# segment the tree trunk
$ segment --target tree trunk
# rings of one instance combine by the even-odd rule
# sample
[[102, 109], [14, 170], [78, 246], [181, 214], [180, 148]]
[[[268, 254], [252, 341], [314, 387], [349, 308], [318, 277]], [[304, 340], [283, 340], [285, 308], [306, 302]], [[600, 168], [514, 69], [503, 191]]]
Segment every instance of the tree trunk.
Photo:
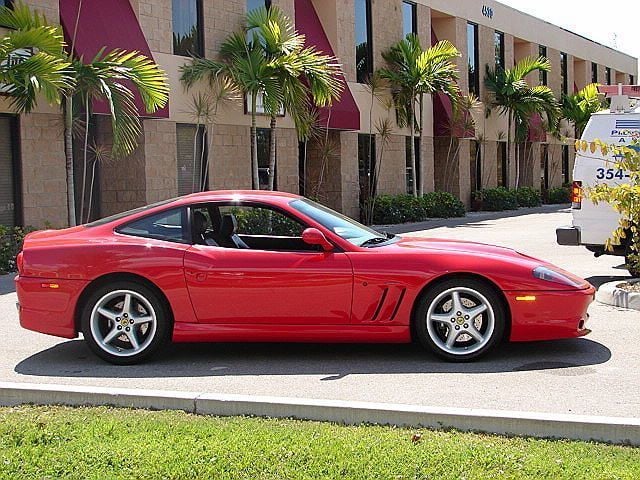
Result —
[[273, 191], [275, 183], [276, 155], [276, 138], [277, 132], [276, 128], [277, 120], [276, 116], [271, 116], [270, 125], [270, 154], [269, 167], [268, 178], [269, 190]]
[[[85, 130], [84, 134], [83, 155], [83, 166], [82, 183], [81, 192], [80, 223], [84, 222], [84, 204], [86, 192], [86, 185], [88, 154], [89, 121], [90, 114], [89, 111], [89, 100], [87, 95], [84, 100], [85, 102]], [[91, 215], [89, 211], [87, 216]]]
[[418, 197], [418, 191], [416, 169], [415, 140], [415, 101], [416, 99], [415, 92], [412, 92], [412, 96], [410, 100], [410, 155], [411, 159], [412, 181], [412, 193], [415, 199]]
[[66, 172], [67, 193], [68, 227], [76, 226], [75, 192], [74, 177], [73, 147], [72, 143], [73, 113], [73, 98], [68, 94], [65, 98], [65, 126], [64, 130], [65, 140]]
[[251, 113], [252, 117], [251, 122], [251, 143], [252, 187], [255, 190], [259, 190], [260, 186], [259, 184], [258, 163], [257, 140], [257, 131], [256, 110], [257, 102], [256, 95], [252, 93], [252, 109]]
[[[510, 111], [508, 114], [508, 121], [507, 144], [507, 153], [506, 157], [507, 165], [507, 172], [509, 169], [509, 167], [511, 163], [511, 141], [512, 137], [511, 133], [513, 120], [512, 118], [512, 114]], [[507, 189], [509, 186], [508, 181], [507, 183]], [[516, 167], [516, 172], [517, 170], [517, 165]]]
[[[423, 138], [424, 114], [424, 94], [420, 94], [420, 104], [419, 102], [420, 109], [420, 121], [419, 136], [419, 140], [418, 145], [419, 143], [420, 150], [422, 150]], [[418, 194], [421, 198], [424, 194], [424, 180], [423, 175], [419, 175], [416, 171], [416, 178], [419, 178], [419, 185]], [[420, 156], [421, 162], [421, 167], [424, 160], [421, 154]]]

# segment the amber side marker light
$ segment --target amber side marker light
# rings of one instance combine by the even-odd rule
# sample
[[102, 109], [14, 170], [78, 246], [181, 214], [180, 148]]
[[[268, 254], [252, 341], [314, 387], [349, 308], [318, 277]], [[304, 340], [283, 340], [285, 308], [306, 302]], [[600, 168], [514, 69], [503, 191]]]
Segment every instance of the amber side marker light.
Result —
[[516, 301], [534, 301], [536, 300], [536, 296], [528, 295], [530, 296], [518, 296], [516, 297]]
[[41, 286], [42, 288], [57, 289], [59, 288], [59, 284], [55, 283], [42, 283]]
[[581, 209], [581, 205], [583, 194], [582, 185], [582, 181], [574, 181], [572, 184], [571, 193], [571, 197], [572, 209]]

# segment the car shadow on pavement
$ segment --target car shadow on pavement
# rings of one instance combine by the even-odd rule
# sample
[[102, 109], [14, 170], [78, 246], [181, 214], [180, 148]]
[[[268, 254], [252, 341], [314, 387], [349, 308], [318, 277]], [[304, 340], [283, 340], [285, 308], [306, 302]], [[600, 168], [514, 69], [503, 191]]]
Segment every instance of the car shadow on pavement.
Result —
[[14, 280], [15, 274], [8, 274], [6, 275], [0, 275], [0, 295], [4, 295], [16, 292], [15, 291], [15, 284]]
[[585, 278], [588, 282], [592, 284], [598, 290], [603, 284], [611, 282], [620, 281], [620, 282], [629, 280], [632, 277], [628, 276], [593, 276]]
[[607, 362], [611, 357], [611, 351], [600, 343], [583, 338], [560, 341], [504, 344], [486, 358], [472, 363], [448, 363], [437, 358], [417, 345], [309, 344], [183, 344], [171, 345], [157, 357], [143, 364], [125, 367], [111, 365], [95, 357], [81, 340], [67, 341], [28, 357], [16, 365], [15, 372], [22, 375], [55, 377], [92, 378], [141, 378], [270, 375], [326, 375], [322, 380], [337, 380], [353, 374], [470, 373], [497, 373], [531, 371], [548, 371], [553, 374], [568, 376], [593, 374], [592, 366]]

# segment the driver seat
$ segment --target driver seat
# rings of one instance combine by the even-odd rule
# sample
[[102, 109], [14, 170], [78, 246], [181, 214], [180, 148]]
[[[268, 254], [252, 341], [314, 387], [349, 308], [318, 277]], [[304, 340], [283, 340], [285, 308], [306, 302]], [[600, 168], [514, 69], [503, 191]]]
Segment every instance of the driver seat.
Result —
[[215, 246], [219, 245], [211, 238], [207, 234], [208, 221], [206, 217], [203, 213], [199, 211], [195, 211], [193, 215], [193, 225], [194, 239], [195, 243], [202, 245]]
[[247, 249], [251, 248], [236, 234], [237, 224], [237, 218], [232, 214], [225, 214], [222, 218], [219, 234], [216, 236], [216, 240], [219, 246], [227, 248]]

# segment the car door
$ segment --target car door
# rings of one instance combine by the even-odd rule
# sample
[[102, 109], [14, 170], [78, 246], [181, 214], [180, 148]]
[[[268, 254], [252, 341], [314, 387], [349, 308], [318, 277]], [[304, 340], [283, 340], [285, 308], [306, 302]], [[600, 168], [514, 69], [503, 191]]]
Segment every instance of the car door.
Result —
[[[250, 248], [240, 249], [206, 245], [194, 245], [186, 251], [184, 259], [186, 282], [198, 321], [204, 323], [235, 324], [288, 324], [327, 325], [346, 324], [350, 323], [353, 280], [353, 271], [349, 258], [341, 251], [326, 252], [314, 250], [273, 250]], [[233, 206], [233, 210], [240, 219], [239, 235], [251, 235], [268, 237], [272, 240], [265, 244], [276, 245], [278, 236], [272, 231], [275, 225], [282, 231], [283, 222], [292, 219], [279, 217], [284, 213], [272, 211], [268, 222], [263, 222], [264, 212], [251, 211], [257, 207], [241, 207]]]

